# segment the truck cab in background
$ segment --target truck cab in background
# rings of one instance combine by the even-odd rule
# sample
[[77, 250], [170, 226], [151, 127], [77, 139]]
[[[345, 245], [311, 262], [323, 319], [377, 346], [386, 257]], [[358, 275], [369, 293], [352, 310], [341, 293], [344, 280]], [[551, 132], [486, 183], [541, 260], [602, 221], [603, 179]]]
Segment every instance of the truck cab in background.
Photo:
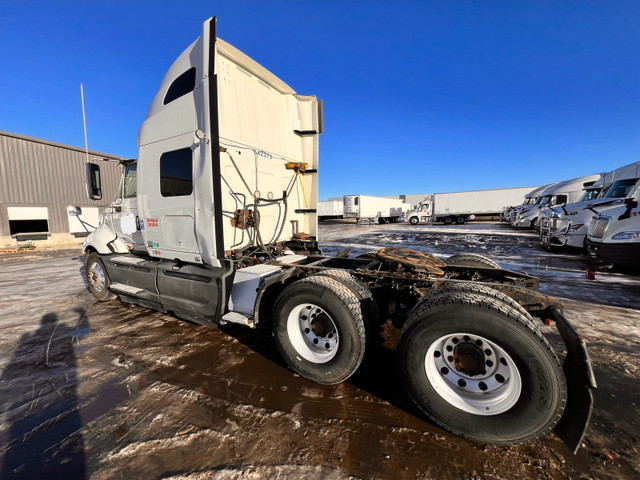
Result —
[[596, 214], [592, 216], [588, 226], [587, 239], [587, 249], [592, 256], [597, 257], [606, 262], [627, 267], [640, 268], [640, 175], [640, 162], [631, 167], [636, 169], [635, 177], [617, 180], [612, 185], [605, 198], [618, 199], [612, 203], [602, 204], [595, 208]]
[[512, 227], [521, 228], [539, 228], [539, 220], [543, 209], [575, 202], [583, 196], [585, 184], [591, 184], [601, 178], [602, 174], [595, 174], [553, 184], [541, 193], [540, 197], [535, 204], [520, 209], [511, 223]]
[[549, 184], [537, 188], [531, 191], [526, 195], [524, 200], [522, 204], [513, 206], [505, 209], [502, 215], [502, 220], [510, 224], [514, 222], [519, 212], [531, 205], [535, 204], [539, 199], [542, 193], [549, 188], [553, 184]]
[[552, 208], [543, 213], [540, 222], [540, 240], [543, 245], [550, 247], [561, 247], [565, 246], [582, 249], [586, 248], [586, 239], [588, 227], [592, 217], [602, 210], [616, 204], [621, 204], [628, 193], [628, 186], [637, 182], [638, 164], [634, 163], [605, 174], [590, 187], [588, 187], [579, 202]]

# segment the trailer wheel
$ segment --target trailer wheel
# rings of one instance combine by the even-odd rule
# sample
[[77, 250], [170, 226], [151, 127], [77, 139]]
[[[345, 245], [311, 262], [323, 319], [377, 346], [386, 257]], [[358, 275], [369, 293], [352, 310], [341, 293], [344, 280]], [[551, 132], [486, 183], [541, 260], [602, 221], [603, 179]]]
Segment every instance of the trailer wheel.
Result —
[[419, 223], [419, 221], [418, 217], [414, 217], [416, 216], [412, 217], [411, 217], [409, 221], [410, 221], [410, 224], [415, 225]]
[[453, 222], [453, 218], [451, 217], [444, 217], [443, 222], [446, 225], [451, 225]]
[[464, 224], [466, 220], [466, 217], [462, 216], [457, 216], [456, 219], [456, 223], [459, 225]]
[[406, 389], [413, 400], [424, 413], [442, 427], [454, 433], [476, 441], [502, 445], [510, 445], [530, 441], [549, 432], [556, 425], [564, 410], [567, 394], [566, 385], [560, 362], [543, 336], [521, 312], [496, 298], [470, 293], [450, 293], [422, 303], [414, 310], [402, 331], [398, 349], [401, 376]]
[[359, 297], [348, 287], [337, 279], [319, 275], [296, 281], [283, 290], [276, 301], [274, 312], [274, 334], [277, 346], [284, 359], [292, 370], [304, 377], [322, 384], [334, 384], [344, 381], [352, 375], [361, 363], [364, 355], [366, 339], [364, 321]]
[[378, 224], [386, 224], [387, 222], [386, 218], [382, 217], [378, 217]]
[[100, 257], [97, 253], [93, 252], [85, 257], [85, 269], [89, 290], [95, 298], [101, 301], [106, 301], [114, 298], [117, 296], [108, 290], [111, 283], [103, 263]]

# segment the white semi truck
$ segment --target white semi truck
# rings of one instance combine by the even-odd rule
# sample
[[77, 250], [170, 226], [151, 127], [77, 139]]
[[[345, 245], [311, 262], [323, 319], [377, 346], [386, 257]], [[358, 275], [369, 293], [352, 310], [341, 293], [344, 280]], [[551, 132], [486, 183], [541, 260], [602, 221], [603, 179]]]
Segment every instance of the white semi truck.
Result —
[[580, 199], [584, 193], [585, 187], [591, 185], [596, 181], [601, 178], [602, 174], [595, 174], [565, 181], [553, 184], [544, 191], [541, 194], [534, 204], [526, 206], [518, 211], [514, 219], [512, 216], [511, 226], [517, 228], [532, 228], [537, 228], [540, 215], [543, 208], [569, 203], [573, 203]]
[[[553, 248], [558, 248], [566, 246], [582, 249], [586, 248], [586, 237], [589, 224], [592, 218], [602, 210], [610, 208], [614, 204], [621, 204], [628, 193], [628, 189], [638, 180], [640, 168], [640, 161], [605, 174], [591, 186], [587, 188], [579, 202], [553, 207], [544, 212], [540, 218], [540, 240], [543, 245]], [[611, 187], [615, 182], [615, 187]]]
[[453, 223], [462, 224], [479, 216], [499, 215], [506, 206], [521, 203], [525, 195], [532, 190], [530, 186], [513, 188], [444, 193], [436, 193], [428, 195], [416, 208], [407, 213], [406, 217], [411, 224], [417, 224], [421, 222], [442, 222], [448, 225]]
[[548, 184], [534, 189], [527, 193], [522, 203], [517, 205], [506, 208], [503, 212], [502, 217], [502, 221], [510, 223], [515, 219], [519, 211], [525, 208], [538, 202], [541, 197], [542, 192], [546, 191], [552, 184]]
[[[573, 451], [579, 446], [589, 420], [595, 383], [585, 344], [563, 314], [559, 301], [538, 292], [538, 280], [525, 274], [501, 269], [487, 258], [466, 254], [450, 257], [446, 262], [427, 253], [400, 248], [387, 248], [357, 257], [326, 257], [318, 250], [316, 212], [319, 135], [322, 131], [322, 103], [313, 96], [300, 95], [260, 65], [216, 36], [216, 20], [205, 21], [202, 34], [172, 65], [161, 84], [139, 133], [138, 160], [124, 163], [120, 194], [84, 245], [86, 276], [90, 292], [99, 300], [119, 299], [206, 325], [237, 323], [251, 327], [270, 324], [278, 350], [291, 369], [309, 380], [329, 385], [347, 380], [360, 365], [378, 325], [389, 320], [400, 329], [396, 355], [403, 384], [421, 411], [444, 428], [476, 441], [503, 444], [525, 443], [554, 429]], [[565, 344], [564, 364], [541, 332], [540, 319], [553, 319]], [[87, 188], [91, 198], [101, 198], [99, 165], [88, 163]], [[70, 207], [71, 212], [82, 215], [78, 207]]]
[[597, 214], [593, 216], [588, 226], [587, 241], [587, 247], [590, 254], [598, 257], [604, 261], [625, 267], [640, 268], [640, 161], [630, 168], [635, 171], [632, 177], [615, 181], [606, 194], [619, 200], [609, 205], [600, 205], [596, 208]]
[[344, 218], [355, 218], [357, 221], [364, 220], [376, 221], [380, 224], [389, 223], [396, 223], [403, 214], [409, 210], [410, 206], [399, 199], [364, 195], [346, 195], [343, 197], [344, 207]]

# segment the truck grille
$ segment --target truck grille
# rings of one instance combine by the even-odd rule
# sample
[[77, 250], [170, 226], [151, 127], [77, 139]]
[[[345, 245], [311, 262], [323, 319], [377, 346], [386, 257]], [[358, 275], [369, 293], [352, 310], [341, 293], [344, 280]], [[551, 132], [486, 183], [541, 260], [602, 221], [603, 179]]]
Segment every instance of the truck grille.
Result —
[[605, 232], [607, 228], [611, 218], [605, 217], [595, 217], [592, 221], [589, 227], [589, 236], [593, 238], [599, 239], [603, 238]]

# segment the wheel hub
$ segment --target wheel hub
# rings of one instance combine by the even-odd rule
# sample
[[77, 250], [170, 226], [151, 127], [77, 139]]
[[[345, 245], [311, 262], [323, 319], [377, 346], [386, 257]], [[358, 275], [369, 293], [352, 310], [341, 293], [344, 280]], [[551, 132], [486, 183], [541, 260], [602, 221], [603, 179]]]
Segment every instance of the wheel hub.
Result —
[[453, 353], [455, 370], [471, 377], [478, 375], [482, 375], [486, 374], [485, 361], [485, 356], [481, 348], [478, 346], [469, 342], [463, 342], [455, 346]]
[[502, 413], [511, 408], [517, 402], [522, 390], [522, 381], [517, 367], [507, 352], [495, 343], [476, 334], [462, 332], [442, 336], [430, 345], [425, 356], [425, 372], [429, 381], [434, 389], [442, 398], [455, 407], [469, 413], [486, 416]]
[[339, 344], [339, 337], [337, 327], [328, 313], [317, 305], [308, 303], [299, 305], [290, 312], [287, 321], [287, 328], [292, 344], [298, 353], [306, 359], [315, 363], [325, 363], [331, 360], [337, 353]]
[[95, 290], [100, 291], [104, 290], [105, 284], [105, 276], [104, 271], [101, 266], [94, 262], [90, 267], [87, 272], [87, 278], [89, 283]]

